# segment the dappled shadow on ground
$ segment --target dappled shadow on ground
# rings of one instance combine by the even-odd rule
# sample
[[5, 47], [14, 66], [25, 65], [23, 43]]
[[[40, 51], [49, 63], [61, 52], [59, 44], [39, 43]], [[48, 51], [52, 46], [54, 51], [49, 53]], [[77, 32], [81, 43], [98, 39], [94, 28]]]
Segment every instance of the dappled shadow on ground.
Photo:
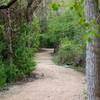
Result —
[[25, 85], [27, 83], [32, 82], [36, 80], [42, 79], [46, 78], [44, 76], [44, 74], [34, 73], [36, 72], [33, 73], [28, 76], [27, 76], [20, 80], [15, 82], [16, 83], [11, 83], [7, 85], [2, 89], [1, 88], [0, 93], [2, 93], [8, 91], [9, 91], [10, 88], [15, 85]]

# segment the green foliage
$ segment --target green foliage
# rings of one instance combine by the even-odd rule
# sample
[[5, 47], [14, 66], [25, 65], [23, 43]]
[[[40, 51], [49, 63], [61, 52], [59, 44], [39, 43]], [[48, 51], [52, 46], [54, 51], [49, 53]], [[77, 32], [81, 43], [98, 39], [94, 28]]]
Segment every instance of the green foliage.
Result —
[[6, 80], [7, 78], [5, 68], [5, 66], [1, 60], [0, 62], [0, 89], [6, 84]]
[[[37, 51], [39, 49], [40, 41], [40, 29], [39, 20], [36, 18], [34, 18], [31, 26], [33, 36], [32, 41], [32, 45], [31, 45], [33, 49], [34, 47], [34, 51]], [[31, 34], [31, 36], [32, 36], [32, 35]]]
[[0, 3], [0, 5], [5, 4], [5, 5], [11, 0], [1, 0]]
[[[65, 12], [56, 16], [49, 16], [48, 20], [47, 21], [48, 25], [48, 29], [46, 33], [42, 34], [43, 43], [45, 43], [44, 41], [46, 41], [47, 47], [50, 47], [51, 44], [57, 44], [59, 48], [58, 47], [58, 52], [56, 52], [54, 59], [56, 63], [61, 64], [68, 64], [82, 66], [83, 63], [83, 66], [86, 64], [84, 63], [83, 62], [85, 60], [84, 57], [85, 53], [84, 52], [85, 46], [85, 42], [83, 38], [84, 33], [85, 33], [84, 29], [80, 24], [80, 18], [76, 11], [73, 9], [68, 9], [66, 10], [65, 11]], [[80, 62], [82, 60], [83, 60], [82, 62], [81, 64]]]
[[55, 2], [56, 3], [52, 3], [49, 5], [52, 10], [57, 11], [59, 10], [60, 4], [59, 4]]
[[[53, 16], [53, 17], [50, 16], [47, 22], [48, 24], [48, 29], [46, 33], [42, 34], [42, 39], [48, 42], [46, 43], [48, 44], [52, 43], [52, 44], [56, 43], [60, 43], [61, 39], [66, 38], [64, 37], [68, 37], [70, 39], [75, 39], [77, 41], [81, 39], [79, 38], [81, 38], [83, 34], [83, 30], [81, 26], [79, 25], [78, 21], [77, 21], [79, 17], [77, 16], [75, 11], [67, 10], [66, 12], [61, 14], [62, 15], [57, 16]], [[73, 15], [74, 13], [74, 17]], [[48, 43], [49, 42], [51, 43]]]
[[0, 59], [2, 56], [1, 52], [2, 54], [2, 52], [5, 48], [5, 43], [3, 35], [4, 35], [3, 32], [4, 32], [4, 28], [3, 25], [0, 25]]
[[5, 44], [3, 36], [3, 30], [4, 28], [1, 24], [0, 26], [0, 89], [5, 85], [6, 81], [6, 75], [5, 66], [2, 60], [2, 53], [5, 48]]
[[30, 25], [25, 24], [23, 25], [22, 26], [18, 35], [17, 36], [16, 41], [13, 42], [15, 42], [15, 46], [14, 50], [15, 54], [14, 59], [14, 64], [16, 65], [17, 69], [19, 72], [18, 71], [18, 76], [21, 76], [30, 75], [35, 68], [35, 65], [37, 64], [35, 64], [33, 56], [34, 56], [35, 51], [37, 51], [39, 44], [39, 28], [37, 20], [35, 21]]
[[6, 67], [5, 72], [6, 70], [6, 74], [7, 78], [6, 76], [6, 81], [7, 83], [14, 82], [17, 80], [17, 74], [18, 70], [14, 64], [10, 65], [8, 65], [6, 64], [7, 69]]
[[12, 56], [13, 62], [12, 64], [9, 63], [8, 54], [8, 47], [7, 40], [6, 42], [4, 35], [5, 37], [4, 33], [5, 35], [4, 27], [2, 26], [0, 26], [0, 86], [1, 88], [6, 85], [4, 84], [15, 82], [18, 80], [20, 80], [25, 77], [31, 74], [33, 70], [35, 70], [36, 63], [35, 63], [34, 59], [35, 53], [38, 49], [39, 45], [39, 39], [40, 37], [39, 30], [40, 32], [39, 27], [38, 19], [36, 18], [34, 18], [33, 22], [31, 24], [27, 24], [25, 23], [20, 26], [19, 30], [17, 30], [17, 34], [16, 35], [12, 40], [12, 46], [13, 52]]
[[82, 56], [83, 50], [81, 47], [81, 45], [77, 43], [77, 45], [75, 41], [71, 40], [67, 39], [69, 38], [65, 38], [61, 40], [59, 50], [57, 54], [56, 53], [57, 56], [55, 58], [57, 63], [64, 64], [74, 65], [73, 64], [75, 65], [75, 63], [77, 60], [78, 59]]
[[[93, 41], [92, 40], [91, 36], [92, 37], [95, 36], [96, 37], [100, 37], [100, 36], [97, 31], [99, 28], [99, 26], [97, 22], [98, 19], [94, 18], [92, 19], [88, 22], [85, 21], [84, 12], [83, 5], [83, 1], [85, 0], [78, 0], [74, 1], [74, 2], [71, 8], [75, 10], [75, 11], [79, 17], [79, 22], [81, 26], [82, 26], [84, 30], [87, 30], [85, 31], [84, 32], [83, 37], [84, 41], [89, 42]], [[94, 26], [94, 27], [93, 28], [93, 26]]]

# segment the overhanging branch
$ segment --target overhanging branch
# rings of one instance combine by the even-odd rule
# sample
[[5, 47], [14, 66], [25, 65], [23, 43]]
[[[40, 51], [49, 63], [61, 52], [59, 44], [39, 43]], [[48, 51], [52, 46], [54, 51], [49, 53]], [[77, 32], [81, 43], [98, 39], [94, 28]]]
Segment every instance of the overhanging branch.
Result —
[[43, 0], [32, 0], [28, 1], [27, 11], [26, 16], [26, 18], [29, 23], [32, 19], [33, 14], [36, 9], [37, 9], [39, 5]]

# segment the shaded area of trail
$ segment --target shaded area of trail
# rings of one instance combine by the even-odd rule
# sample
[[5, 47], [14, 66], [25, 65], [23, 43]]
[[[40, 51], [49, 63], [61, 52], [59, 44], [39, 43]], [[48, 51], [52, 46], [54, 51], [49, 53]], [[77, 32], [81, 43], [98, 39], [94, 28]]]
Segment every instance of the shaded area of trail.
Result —
[[52, 49], [45, 49], [45, 50], [39, 53], [37, 53], [36, 60], [38, 64], [37, 65], [37, 70], [35, 72], [37, 75], [38, 79], [31, 82], [26, 83], [21, 85], [16, 85], [10, 88], [10, 90], [5, 92], [6, 93], [0, 93], [0, 100], [85, 100], [84, 97], [85, 82], [84, 81], [84, 75], [78, 72], [73, 69], [67, 68], [65, 68], [61, 66], [55, 65], [52, 61], [52, 57], [51, 55]]

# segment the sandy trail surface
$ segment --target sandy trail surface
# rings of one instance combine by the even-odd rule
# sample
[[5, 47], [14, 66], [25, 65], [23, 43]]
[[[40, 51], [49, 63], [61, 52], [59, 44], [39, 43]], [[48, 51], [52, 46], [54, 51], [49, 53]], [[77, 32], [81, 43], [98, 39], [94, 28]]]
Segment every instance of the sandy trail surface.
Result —
[[51, 55], [52, 49], [45, 49], [45, 50], [39, 53], [38, 52], [36, 58], [37, 64], [37, 68], [35, 72], [40, 78], [37, 79], [31, 82], [27, 82], [27, 83], [21, 85], [17, 85], [11, 86], [9, 91], [5, 91], [4, 93], [0, 93], [0, 100], [85, 100], [84, 97], [85, 82], [85, 78], [83, 74], [74, 70], [75, 69], [65, 68], [62, 66], [55, 65], [52, 60], [52, 56]]

